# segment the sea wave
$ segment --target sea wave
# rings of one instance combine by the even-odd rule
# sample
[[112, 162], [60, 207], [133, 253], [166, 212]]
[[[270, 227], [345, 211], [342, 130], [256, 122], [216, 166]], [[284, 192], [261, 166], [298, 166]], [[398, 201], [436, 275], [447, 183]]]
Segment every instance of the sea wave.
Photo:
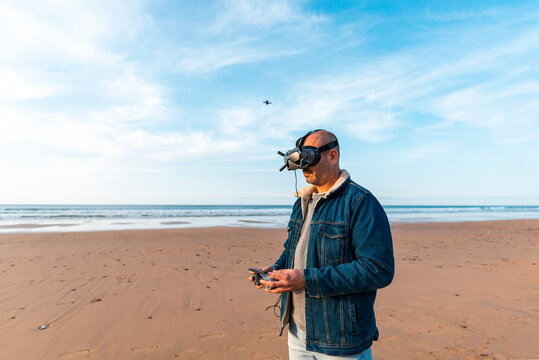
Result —
[[[0, 205], [0, 222], [9, 224], [32, 221], [36, 222], [92, 222], [123, 219], [139, 219], [143, 220], [162, 219], [191, 219], [190, 222], [206, 219], [227, 218], [233, 221], [243, 218], [251, 219], [255, 218], [280, 220], [287, 218], [291, 213], [292, 205]], [[405, 222], [497, 220], [510, 219], [539, 219], [539, 206], [478, 205], [454, 206], [425, 205], [421, 206], [389, 205], [384, 207], [390, 221]]]

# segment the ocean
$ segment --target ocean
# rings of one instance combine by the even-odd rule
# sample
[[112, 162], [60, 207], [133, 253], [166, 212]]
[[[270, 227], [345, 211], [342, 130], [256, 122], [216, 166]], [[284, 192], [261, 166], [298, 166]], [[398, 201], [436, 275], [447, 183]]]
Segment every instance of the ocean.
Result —
[[[292, 205], [0, 205], [0, 233], [58, 231], [84, 231], [138, 229], [173, 228], [227, 226], [277, 228], [286, 226], [292, 209]], [[539, 206], [396, 206], [388, 205], [384, 207], [390, 222], [446, 222], [533, 219], [539, 219]]]

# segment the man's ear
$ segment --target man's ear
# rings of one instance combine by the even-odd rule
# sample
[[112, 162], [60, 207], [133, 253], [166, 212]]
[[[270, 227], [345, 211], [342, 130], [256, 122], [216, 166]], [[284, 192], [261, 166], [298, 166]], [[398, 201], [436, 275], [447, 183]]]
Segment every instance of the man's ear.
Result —
[[330, 149], [328, 154], [328, 158], [331, 164], [335, 164], [337, 163], [339, 159], [339, 155], [338, 151], [334, 149]]

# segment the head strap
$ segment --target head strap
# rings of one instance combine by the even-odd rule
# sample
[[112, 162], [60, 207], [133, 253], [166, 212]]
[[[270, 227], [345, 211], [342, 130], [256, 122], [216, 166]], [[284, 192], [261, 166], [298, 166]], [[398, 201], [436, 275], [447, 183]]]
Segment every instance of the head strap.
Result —
[[[296, 148], [297, 146], [300, 150], [302, 146], [303, 148], [303, 144], [307, 137], [312, 134], [322, 130], [324, 129], [318, 129], [310, 131], [308, 133], [296, 140]], [[338, 140], [337, 140], [330, 142], [318, 148], [318, 152], [321, 153], [325, 151], [329, 150], [335, 147], [339, 146]]]
[[305, 140], [308, 136], [319, 131], [324, 130], [322, 129], [318, 129], [310, 131], [308, 133], [298, 139], [297, 138], [296, 145], [299, 149], [300, 148], [302, 147]]
[[321, 153], [325, 151], [329, 150], [338, 146], [339, 144], [337, 140], [336, 140], [322, 146], [318, 148], [318, 152]]

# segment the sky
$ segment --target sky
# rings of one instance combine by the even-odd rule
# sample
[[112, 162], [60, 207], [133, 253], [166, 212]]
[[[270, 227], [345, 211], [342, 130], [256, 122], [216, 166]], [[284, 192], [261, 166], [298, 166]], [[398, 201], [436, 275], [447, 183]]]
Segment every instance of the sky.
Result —
[[[370, 190], [384, 205], [482, 204], [539, 205], [539, 9], [535, 1], [312, 1], [297, 0], [163, 1], [0, 1], [0, 204], [292, 204], [295, 181], [294, 172], [278, 171], [284, 161], [276, 152], [293, 148], [296, 139], [312, 129], [325, 128], [337, 134], [341, 148], [341, 167], [349, 171], [353, 180]], [[307, 185], [298, 171], [298, 188]]]

